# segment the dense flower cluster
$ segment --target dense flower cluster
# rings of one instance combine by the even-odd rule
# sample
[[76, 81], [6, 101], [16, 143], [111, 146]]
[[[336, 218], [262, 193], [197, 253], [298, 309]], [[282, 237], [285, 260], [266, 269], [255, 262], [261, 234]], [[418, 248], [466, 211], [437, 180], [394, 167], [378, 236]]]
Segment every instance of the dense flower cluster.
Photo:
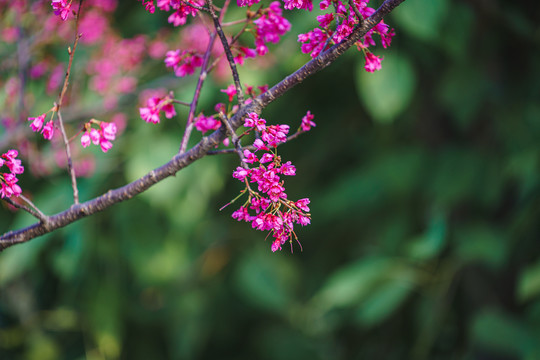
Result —
[[28, 120], [33, 122], [30, 125], [31, 129], [35, 132], [40, 132], [46, 140], [51, 140], [54, 134], [54, 130], [53, 121], [51, 120], [44, 125], [46, 126], [43, 126], [47, 113], [45, 113], [37, 117], [29, 117]]
[[[359, 20], [356, 15], [353, 9], [348, 8], [339, 0], [333, 2], [335, 12], [317, 16], [317, 20], [320, 27], [306, 33], [298, 35], [298, 41], [302, 43], [301, 50], [304, 53], [310, 53], [312, 57], [316, 57], [329, 46], [336, 44], [342, 41], [353, 32], [354, 28], [359, 24]], [[381, 42], [384, 48], [390, 46], [392, 38], [396, 32], [381, 20], [374, 28], [367, 32], [363, 39], [357, 43], [358, 49], [364, 53], [366, 63], [365, 70], [369, 72], [373, 72], [381, 69], [381, 58], [376, 56], [368, 50], [369, 46], [376, 45], [372, 35], [377, 34], [381, 37]], [[356, 0], [353, 2], [364, 20], [373, 14], [375, 10], [367, 6], [368, 1], [364, 0]], [[332, 2], [329, 0], [324, 0], [320, 2], [320, 10], [326, 10]], [[335, 29], [332, 29], [332, 23], [336, 24]]]
[[259, 55], [264, 55], [269, 51], [265, 43], [279, 43], [280, 37], [290, 30], [291, 25], [282, 15], [281, 4], [277, 1], [273, 1], [268, 8], [262, 10], [263, 15], [253, 22], [256, 26], [256, 38], [255, 40], [256, 50]]
[[190, 51], [180, 50], [176, 50], [172, 51], [169, 51], [166, 53], [165, 64], [167, 67], [171, 67], [175, 70], [175, 75], [179, 77], [184, 77], [184, 76], [193, 74], [197, 67], [201, 67], [203, 63], [203, 59], [200, 55], [194, 54]]
[[[261, 136], [254, 141], [255, 153], [245, 148], [243, 152], [243, 162], [256, 166], [251, 168], [247, 166], [237, 168], [233, 173], [233, 177], [246, 183], [246, 189], [241, 193], [248, 193], [248, 200], [237, 210], [231, 216], [239, 221], [250, 222], [253, 228], [262, 231], [268, 231], [273, 237], [271, 248], [273, 252], [282, 249], [282, 245], [288, 241], [292, 244], [293, 239], [299, 242], [294, 229], [294, 223], [304, 226], [310, 224], [311, 220], [310, 210], [308, 206], [310, 200], [306, 198], [296, 201], [288, 200], [282, 176], [293, 176], [297, 173], [295, 166], [289, 161], [283, 163], [275, 148], [281, 143], [286, 142], [289, 129], [289, 125], [267, 125], [266, 120], [261, 118], [255, 113], [249, 113], [245, 120], [244, 126], [251, 130], [257, 131]], [[257, 192], [251, 188], [250, 183], [257, 183]], [[255, 155], [257, 151], [263, 152], [260, 156]]]
[[[111, 141], [115, 140], [116, 136], [117, 130], [115, 123], [109, 123], [93, 119], [84, 125], [84, 131], [81, 137], [81, 145], [85, 148], [89, 146], [92, 143], [100, 146], [102, 151], [106, 153], [107, 151], [111, 149], [113, 145]], [[98, 129], [92, 127], [92, 124], [98, 124]]]
[[[184, 25], [186, 23], [188, 15], [196, 16], [199, 10], [195, 8], [200, 7], [204, 5], [204, 1], [188, 0], [157, 0], [157, 6], [160, 10], [165, 11], [169, 11], [173, 10], [173, 13], [168, 17], [168, 22], [176, 26]], [[143, 4], [148, 12], [153, 14], [155, 11], [155, 6], [153, 0], [140, 0]]]
[[[5, 199], [5, 197], [9, 198], [13, 196], [18, 197], [22, 192], [20, 186], [16, 184], [18, 181], [16, 175], [24, 173], [24, 168], [21, 164], [21, 160], [17, 159], [18, 151], [12, 149], [1, 155], [0, 160], [0, 197]], [[4, 172], [2, 171], [4, 164], [9, 170], [9, 172]]]
[[157, 96], [150, 97], [147, 101], [146, 107], [139, 108], [140, 115], [143, 120], [149, 123], [153, 123], [155, 124], [160, 122], [160, 118], [159, 115], [161, 110], [165, 113], [165, 117], [169, 119], [175, 116], [176, 112], [173, 104], [173, 100], [172, 93], [162, 98]]

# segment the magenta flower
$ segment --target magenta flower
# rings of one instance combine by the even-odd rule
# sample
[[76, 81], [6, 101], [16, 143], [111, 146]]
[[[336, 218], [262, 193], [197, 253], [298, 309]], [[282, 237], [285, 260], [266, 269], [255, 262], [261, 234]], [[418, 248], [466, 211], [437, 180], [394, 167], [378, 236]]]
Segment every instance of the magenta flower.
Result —
[[91, 143], [91, 141], [90, 136], [88, 132], [84, 132], [84, 133], [81, 138], [81, 144], [83, 147], [84, 148], [88, 147]]
[[18, 181], [16, 175], [24, 173], [24, 168], [21, 164], [21, 160], [16, 158], [18, 155], [18, 151], [11, 149], [5, 153], [0, 156], [0, 168], [2, 168], [5, 164], [9, 170], [9, 172], [0, 172], [0, 197], [3, 198], [8, 197], [19, 196], [22, 192], [20, 186], [16, 184]]
[[195, 119], [195, 126], [197, 130], [202, 132], [203, 134], [208, 131], [211, 130], [216, 130], [221, 127], [221, 122], [217, 119], [216, 119], [212, 116], [207, 117], [202, 114], [202, 113], [196, 118]]
[[302, 118], [301, 127], [302, 131], [307, 131], [311, 130], [311, 127], [315, 127], [316, 126], [315, 122], [311, 121], [314, 119], [314, 115], [309, 111], [307, 111], [306, 115]]
[[36, 132], [40, 131], [43, 125], [45, 117], [46, 117], [46, 113], [43, 114], [37, 117], [29, 117], [28, 120], [33, 122], [30, 124], [31, 129], [35, 132]]
[[51, 140], [54, 134], [54, 130], [53, 121], [51, 120], [43, 127], [42, 132], [43, 137], [47, 140]]
[[231, 84], [233, 85], [229, 85], [226, 89], [221, 89], [220, 91], [228, 95], [228, 101], [231, 102], [233, 101], [234, 97], [236, 94], [237, 93], [235, 85]]
[[66, 0], [52, 0], [51, 4], [53, 8], [54, 14], [58, 16], [64, 21], [68, 18], [70, 12], [71, 2], [66, 2]]
[[373, 72], [381, 69], [381, 61], [382, 59], [376, 56], [370, 52], [366, 52], [365, 55], [365, 59], [366, 61], [365, 66], [365, 70], [369, 72]]

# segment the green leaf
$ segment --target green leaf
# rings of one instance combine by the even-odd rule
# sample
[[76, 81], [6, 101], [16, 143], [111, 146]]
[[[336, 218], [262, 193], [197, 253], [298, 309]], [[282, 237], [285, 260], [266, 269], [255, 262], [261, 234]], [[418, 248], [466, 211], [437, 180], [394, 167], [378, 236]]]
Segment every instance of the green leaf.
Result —
[[439, 28], [442, 21], [447, 12], [448, 5], [446, 0], [408, 0], [406, 5], [398, 7], [393, 13], [394, 18], [398, 24], [400, 29], [404, 30], [414, 37], [427, 41], [434, 41], [439, 38]]
[[524, 302], [532, 299], [540, 295], [540, 260], [537, 263], [527, 267], [520, 275], [519, 277], [517, 289], [517, 296], [520, 302]]
[[381, 70], [373, 73], [366, 72], [364, 68], [364, 59], [357, 65], [356, 74], [356, 85], [360, 98], [370, 115], [377, 121], [383, 123], [387, 123], [393, 121], [398, 115], [404, 111], [409, 104], [413, 95], [415, 86], [415, 75], [413, 67], [407, 59], [402, 55], [385, 52]]
[[446, 217], [441, 212], [437, 212], [431, 216], [426, 232], [417, 238], [413, 242], [409, 244], [408, 252], [412, 258], [424, 260], [432, 258], [440, 253], [444, 247], [446, 238], [447, 228], [447, 224]]
[[477, 315], [472, 324], [472, 338], [474, 342], [497, 353], [502, 352], [523, 357], [527, 354], [535, 350], [535, 345], [536, 339], [532, 338], [531, 334], [525, 325], [501, 312], [497, 310], [491, 309], [484, 311]]
[[414, 287], [412, 283], [404, 282], [400, 280], [395, 280], [387, 283], [383, 284], [370, 294], [366, 301], [359, 306], [356, 315], [356, 320], [366, 327], [375, 325], [387, 319], [406, 299]]

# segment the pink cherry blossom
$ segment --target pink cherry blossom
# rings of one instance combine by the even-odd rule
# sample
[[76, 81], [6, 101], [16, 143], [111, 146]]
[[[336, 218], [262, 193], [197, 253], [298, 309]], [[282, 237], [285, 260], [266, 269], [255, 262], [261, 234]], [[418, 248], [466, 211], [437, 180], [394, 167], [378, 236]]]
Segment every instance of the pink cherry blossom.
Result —
[[228, 101], [231, 102], [233, 101], [234, 97], [236, 94], [237, 93], [236, 88], [234, 84], [230, 84], [226, 89], [221, 89], [220, 91], [228, 95]]
[[84, 148], [88, 147], [91, 143], [91, 141], [90, 136], [88, 132], [84, 132], [84, 133], [81, 138], [81, 144], [83, 147]]
[[210, 130], [216, 130], [221, 127], [221, 122], [217, 119], [212, 116], [207, 117], [202, 114], [202, 113], [197, 117], [195, 119], [195, 126], [197, 130], [202, 132], [203, 133], [204, 133]]
[[46, 113], [43, 114], [37, 117], [29, 117], [28, 120], [33, 122], [30, 124], [31, 129], [35, 132], [36, 132], [40, 131], [43, 125], [46, 115]]
[[372, 53], [370, 52], [366, 52], [365, 57], [366, 62], [364, 68], [365, 66], [365, 70], [369, 72], [373, 72], [381, 69], [381, 60], [383, 59], [376, 56]]
[[315, 127], [316, 126], [315, 122], [311, 121], [314, 119], [314, 115], [309, 111], [307, 111], [306, 115], [302, 118], [301, 127], [302, 131], [307, 131], [311, 130], [311, 127]]
[[42, 132], [43, 137], [47, 140], [51, 140], [54, 134], [54, 130], [53, 121], [51, 120], [43, 127]]
[[51, 4], [53, 8], [54, 14], [58, 16], [64, 21], [67, 19], [70, 13], [71, 1], [61, 0], [52, 0]]

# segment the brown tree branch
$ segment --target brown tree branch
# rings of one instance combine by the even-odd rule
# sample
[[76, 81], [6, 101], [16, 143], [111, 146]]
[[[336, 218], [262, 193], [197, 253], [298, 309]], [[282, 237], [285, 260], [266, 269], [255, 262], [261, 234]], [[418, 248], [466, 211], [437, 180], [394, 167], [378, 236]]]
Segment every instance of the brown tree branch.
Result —
[[[172, 175], [205, 156], [209, 151], [220, 143], [227, 135], [227, 127], [221, 127], [209, 136], [205, 137], [196, 145], [185, 153], [175, 155], [170, 161], [140, 178], [120, 188], [112, 190], [92, 200], [79, 204], [75, 204], [68, 209], [50, 217], [48, 223], [37, 223], [25, 228], [8, 232], [0, 236], [0, 251], [15, 244], [26, 242], [36, 237], [68, 225], [82, 218], [106, 209], [115, 204], [129, 199], [138, 194], [142, 193], [153, 185]], [[244, 118], [250, 112], [260, 113], [266, 106], [307, 78], [328, 66], [348, 49], [396, 7], [406, 0], [386, 0], [371, 17], [365, 19], [362, 25], [354, 30], [348, 38], [310, 61], [267, 91], [256, 98], [249, 104], [241, 108], [230, 120], [231, 128], [236, 129], [241, 126]]]
[[214, 24], [217, 33], [220, 38], [221, 42], [229, 64], [233, 78], [236, 90], [236, 93], [239, 105], [242, 107], [244, 103], [243, 92], [235, 62], [227, 39], [221, 27], [220, 20], [217, 16], [215, 12], [214, 7], [212, 0], [207, 0], [208, 5]]

